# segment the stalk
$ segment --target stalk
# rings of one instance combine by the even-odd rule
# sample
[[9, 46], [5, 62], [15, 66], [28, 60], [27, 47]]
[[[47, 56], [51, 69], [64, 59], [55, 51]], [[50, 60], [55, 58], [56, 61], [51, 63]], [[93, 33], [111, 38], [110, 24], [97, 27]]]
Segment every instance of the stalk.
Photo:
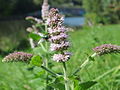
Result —
[[[48, 69], [48, 61], [46, 57], [44, 60], [43, 66], [40, 67], [46, 71], [45, 75], [46, 73], [46, 90], [47, 90], [48, 78], [48, 72], [55, 76], [56, 76], [52, 71]], [[43, 51], [46, 52], [47, 55], [47, 50], [46, 49], [42, 43], [40, 43], [41, 46]]]
[[64, 76], [65, 86], [65, 90], [69, 90], [68, 79], [67, 74], [67, 70], [65, 62], [63, 62], [63, 68]]
[[92, 59], [94, 57], [98, 54], [95, 53], [93, 54], [84, 61], [83, 64], [82, 63], [80, 67], [77, 67], [79, 68], [75, 70], [72, 75], [75, 75], [83, 68], [89, 63], [91, 57]]
[[58, 77], [58, 75], [46, 67], [45, 66], [41, 66], [41, 68], [45, 70], [45, 71], [50, 73], [51, 74], [56, 77], [57, 75]]
[[40, 45], [45, 53], [46, 52], [47, 52], [46, 48], [44, 47], [42, 43], [40, 43]]
[[[47, 55], [45, 56], [47, 57], [45, 61], [45, 63], [46, 69], [45, 67], [43, 68], [47, 70], [46, 75], [46, 90], [47, 90], [47, 86], [49, 78], [48, 80], [48, 73], [49, 71], [49, 73], [54, 74], [52, 75], [57, 76], [56, 73], [55, 73], [48, 69], [48, 56], [47, 47], [45, 48], [44, 46], [44, 51], [45, 51]], [[47, 25], [45, 25], [45, 30], [47, 33]], [[45, 42], [46, 47], [47, 45], [47, 43]]]
[[32, 38], [29, 38], [30, 45], [32, 49], [36, 47], [35, 46], [34, 42]]

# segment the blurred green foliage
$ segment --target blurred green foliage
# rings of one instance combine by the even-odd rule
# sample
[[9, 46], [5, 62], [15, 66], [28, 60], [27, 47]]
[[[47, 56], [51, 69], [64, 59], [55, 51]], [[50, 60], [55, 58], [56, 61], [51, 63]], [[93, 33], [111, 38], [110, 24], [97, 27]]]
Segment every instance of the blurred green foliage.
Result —
[[99, 24], [97, 23], [107, 24], [111, 24], [120, 23], [120, 0], [83, 0], [83, 7], [84, 7], [86, 11], [86, 15], [87, 21], [89, 21], [93, 24]]
[[27, 39], [28, 36], [26, 35], [27, 33], [26, 29], [29, 24], [30, 23], [28, 23], [23, 20], [17, 20], [13, 21], [6, 21], [0, 22], [0, 54], [8, 54], [8, 53], [13, 51], [16, 50], [23, 50], [29, 47], [30, 45], [29, 46], [29, 41]]

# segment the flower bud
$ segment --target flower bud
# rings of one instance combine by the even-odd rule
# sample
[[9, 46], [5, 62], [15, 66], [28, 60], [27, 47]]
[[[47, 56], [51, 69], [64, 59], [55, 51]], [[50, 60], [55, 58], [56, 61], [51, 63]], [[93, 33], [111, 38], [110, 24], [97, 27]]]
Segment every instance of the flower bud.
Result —
[[44, 0], [42, 7], [42, 10], [41, 11], [43, 20], [46, 20], [48, 16], [49, 9], [48, 0]]
[[109, 44], [105, 44], [100, 46], [99, 46], [93, 49], [98, 55], [102, 55], [112, 53], [120, 53], [120, 46]]
[[13, 53], [12, 53], [5, 57], [2, 61], [3, 62], [12, 62], [21, 61], [25, 62], [29, 61], [32, 57], [33, 55], [28, 53], [22, 52], [15, 52]]

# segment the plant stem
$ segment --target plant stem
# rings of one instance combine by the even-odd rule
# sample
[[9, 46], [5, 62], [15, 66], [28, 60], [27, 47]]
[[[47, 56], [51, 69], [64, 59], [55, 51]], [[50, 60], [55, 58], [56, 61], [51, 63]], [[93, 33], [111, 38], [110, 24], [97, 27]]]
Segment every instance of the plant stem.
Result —
[[[48, 78], [48, 72], [46, 72], [46, 90], [47, 90]], [[46, 57], [45, 64], [47, 70], [48, 68], [48, 59]], [[52, 72], [50, 69], [49, 72], [53, 73], [55, 72]]]
[[36, 47], [35, 46], [34, 42], [32, 38], [29, 38], [30, 45], [32, 49]]
[[40, 45], [45, 53], [46, 51], [47, 53], [47, 51], [41, 42]]
[[45, 30], [47, 33], [48, 28], [47, 24], [45, 24]]
[[63, 62], [63, 68], [64, 76], [65, 86], [65, 90], [69, 90], [68, 79], [67, 74], [67, 70], [65, 62]]
[[79, 68], [75, 70], [72, 75], [76, 75], [77, 73], [89, 63], [91, 57], [92, 59], [94, 57], [98, 54], [95, 53], [93, 54], [84, 61], [83, 64], [80, 65], [80, 67], [77, 67]]
[[[47, 84], [48, 84], [49, 78], [48, 78], [48, 72], [54, 75], [54, 76], [57, 76], [57, 74], [51, 71], [50, 69], [48, 69], [48, 51], [47, 51], [47, 42], [45, 42], [45, 47], [43, 46], [43, 48], [47, 55], [46, 55], [46, 59], [45, 59], [45, 66], [46, 66], [46, 68], [44, 67], [44, 69], [46, 69], [46, 71], [48, 71], [48, 72], [46, 72], [46, 90], [49, 89], [47, 88]], [[45, 24], [45, 30], [47, 32], [47, 30], [48, 28], [47, 28], [47, 25]], [[46, 47], [46, 48], [45, 48]]]
[[54, 76], [58, 76], [58, 75], [46, 67], [45, 66], [41, 66], [41, 68], [50, 73]]

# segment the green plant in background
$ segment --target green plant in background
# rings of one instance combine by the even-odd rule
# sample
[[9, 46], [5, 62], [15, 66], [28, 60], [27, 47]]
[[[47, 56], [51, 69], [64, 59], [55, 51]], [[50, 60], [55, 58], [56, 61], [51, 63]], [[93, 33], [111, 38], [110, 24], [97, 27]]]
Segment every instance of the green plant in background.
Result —
[[120, 12], [119, 14], [120, 10], [120, 1], [118, 0], [83, 0], [83, 8], [85, 9], [86, 13], [86, 20], [88, 24], [90, 23], [94, 25], [97, 24], [101, 23], [104, 24], [115, 24], [120, 22]]
[[[33, 17], [27, 17], [27, 19], [31, 21], [33, 24], [31, 28], [30, 26], [27, 30], [30, 32], [29, 37], [31, 38], [32, 42], [30, 42], [33, 49], [33, 54], [26, 53], [22, 52], [13, 53], [7, 56], [3, 59], [4, 63], [6, 61], [26, 61], [30, 62], [31, 65], [33, 65], [33, 70], [35, 66], [36, 67], [40, 67], [44, 70], [38, 74], [40, 74], [40, 77], [38, 77], [44, 79], [39, 81], [42, 85], [41, 90], [43, 89], [50, 90], [52, 89], [57, 90], [83, 90], [88, 89], [94, 85], [97, 84], [97, 81], [104, 77], [106, 75], [115, 70], [120, 68], [119, 66], [116, 67], [100, 76], [92, 80], [88, 81], [85, 82], [81, 81], [81, 77], [78, 76], [78, 72], [80, 72], [85, 66], [89, 64], [89, 62], [95, 61], [94, 58], [94, 57], [98, 55], [99, 56], [111, 53], [120, 53], [120, 46], [115, 45], [107, 44], [94, 48], [95, 53], [90, 56], [88, 56], [86, 60], [71, 74], [69, 74], [67, 70], [68, 70], [67, 62], [70, 62], [70, 59], [71, 53], [68, 52], [68, 49], [70, 45], [67, 39], [68, 38], [67, 31], [68, 31], [66, 27], [63, 26], [64, 19], [62, 15], [60, 15], [58, 9], [51, 8], [48, 12], [49, 6], [46, 4], [42, 4], [46, 6], [44, 7], [43, 5], [43, 13], [48, 13], [48, 15], [44, 14], [42, 14], [43, 20], [38, 19]], [[59, 65], [60, 64], [62, 64], [63, 70], [63, 72], [59, 71], [53, 71], [52, 69], [55, 65]], [[43, 3], [47, 3], [47, 0], [45, 0], [45, 2]], [[53, 60], [56, 61], [56, 62], [51, 61]], [[31, 57], [31, 60], [27, 60], [30, 59]], [[56, 64], [57, 61], [58, 64]], [[55, 64], [53, 65], [54, 62]], [[45, 73], [44, 71], [45, 69]]]

